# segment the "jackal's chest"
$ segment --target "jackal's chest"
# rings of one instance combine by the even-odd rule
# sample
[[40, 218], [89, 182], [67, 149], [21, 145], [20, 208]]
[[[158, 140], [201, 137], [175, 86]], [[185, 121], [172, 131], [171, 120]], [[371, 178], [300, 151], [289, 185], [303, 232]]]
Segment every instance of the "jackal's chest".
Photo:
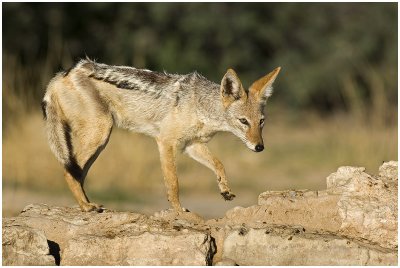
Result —
[[193, 126], [191, 133], [193, 135], [190, 135], [192, 140], [195, 140], [203, 143], [207, 142], [214, 136], [216, 132], [215, 129], [202, 122], [198, 122], [197, 124]]

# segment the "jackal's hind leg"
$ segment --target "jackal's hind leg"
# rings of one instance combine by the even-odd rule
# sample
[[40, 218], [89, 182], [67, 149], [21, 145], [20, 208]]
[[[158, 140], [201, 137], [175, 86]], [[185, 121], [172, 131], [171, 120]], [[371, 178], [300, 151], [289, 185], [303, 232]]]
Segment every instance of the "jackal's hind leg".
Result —
[[228, 184], [226, 177], [225, 170], [221, 162], [215, 157], [211, 153], [206, 145], [202, 143], [194, 143], [187, 147], [186, 147], [185, 151], [189, 154], [188, 155], [200, 163], [211, 169], [217, 176], [217, 181], [219, 189], [221, 194], [225, 200], [232, 200], [235, 196], [231, 191]]
[[94, 203], [90, 203], [83, 188], [83, 186], [80, 181], [79, 181], [72, 176], [67, 170], [64, 175], [67, 183], [70, 189], [78, 203], [82, 211], [88, 212], [91, 211], [96, 211], [101, 212], [102, 209], [101, 206]]
[[[70, 133], [66, 135], [66, 136], [70, 148], [70, 161], [65, 167], [65, 178], [69, 187], [78, 203], [82, 211], [95, 211], [102, 212], [102, 206], [95, 203], [91, 203], [88, 198], [83, 187], [87, 173], [91, 166], [108, 142], [109, 136], [111, 132], [112, 120], [105, 119], [100, 121], [104, 124], [88, 124], [72, 132], [69, 128]], [[72, 146], [72, 142], [71, 138], [76, 139], [76, 147]]]

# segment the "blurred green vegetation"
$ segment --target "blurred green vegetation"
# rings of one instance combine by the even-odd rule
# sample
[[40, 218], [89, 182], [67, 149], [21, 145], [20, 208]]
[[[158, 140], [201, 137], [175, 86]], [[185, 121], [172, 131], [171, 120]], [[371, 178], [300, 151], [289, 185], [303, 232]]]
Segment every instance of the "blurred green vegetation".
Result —
[[[295, 110], [313, 109], [321, 113], [328, 114], [337, 110], [349, 112], [361, 109], [359, 102], [374, 105], [375, 99], [374, 86], [379, 83], [386, 102], [393, 106], [397, 106], [397, 3], [56, 3], [3, 3], [3, 67], [5, 77], [19, 65], [23, 68], [23, 77], [29, 80], [30, 87], [13, 88], [21, 95], [31, 94], [35, 100], [39, 100], [49, 79], [59, 70], [69, 68], [80, 58], [87, 56], [109, 64], [126, 65], [155, 70], [165, 70], [172, 73], [185, 73], [197, 70], [214, 82], [219, 82], [227, 68], [232, 67], [237, 71], [245, 86], [277, 66], [283, 67], [279, 80], [279, 87], [274, 101], [283, 102], [286, 109]], [[367, 119], [376, 110], [363, 109]]]

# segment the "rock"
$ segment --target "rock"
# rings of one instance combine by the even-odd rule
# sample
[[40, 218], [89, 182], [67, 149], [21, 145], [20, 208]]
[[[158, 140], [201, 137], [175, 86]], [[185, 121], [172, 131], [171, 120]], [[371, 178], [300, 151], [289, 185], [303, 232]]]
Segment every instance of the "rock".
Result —
[[390, 161], [388, 162], [384, 162], [379, 169], [379, 175], [382, 179], [390, 181], [398, 181], [398, 162], [396, 161]]
[[367, 245], [334, 235], [330, 234], [315, 234], [302, 232], [295, 228], [290, 228], [286, 226], [276, 227], [278, 226], [268, 229], [248, 229], [246, 233], [240, 228], [234, 229], [228, 233], [224, 243], [224, 249], [223, 258], [227, 258], [232, 260], [239, 265], [253, 266], [264, 265], [262, 266], [273, 265], [336, 265], [393, 265], [397, 263], [397, 253], [380, 248], [373, 248]]
[[398, 187], [397, 162], [391, 161], [382, 165], [377, 176], [366, 173], [365, 168], [355, 167], [342, 167], [327, 177], [327, 189], [319, 191], [299, 190], [277, 191], [268, 191], [260, 194], [257, 205], [245, 208], [236, 207], [228, 211], [224, 218], [205, 221], [201, 216], [190, 212], [177, 213], [172, 210], [165, 210], [150, 216], [129, 212], [119, 212], [107, 210], [102, 213], [90, 212], [81, 212], [79, 208], [54, 207], [43, 204], [27, 206], [18, 217], [3, 219], [3, 265], [12, 265], [129, 265], [249, 265], [397, 265], [398, 246], [397, 233], [397, 195]]
[[[227, 232], [224, 241], [223, 258], [231, 258], [240, 265], [384, 265], [397, 265], [397, 216], [398, 207], [397, 200], [397, 162], [391, 161], [382, 165], [379, 170], [379, 176], [373, 176], [366, 173], [363, 167], [341, 167], [327, 178], [327, 190], [319, 191], [298, 190], [280, 191], [268, 191], [259, 195], [258, 205], [245, 208], [237, 207], [227, 212], [222, 222], [231, 226], [236, 226], [237, 230]], [[271, 228], [271, 224], [285, 226], [289, 228], [299, 227], [297, 231], [308, 235], [296, 236], [296, 243], [292, 243], [294, 238], [288, 235], [284, 238], [280, 235], [272, 237], [263, 237], [263, 230], [269, 234], [280, 233], [276, 227]], [[319, 260], [313, 253], [316, 250], [325, 252]], [[295, 254], [297, 248], [302, 248], [300, 256]], [[325, 233], [333, 234], [329, 239], [325, 239]], [[290, 244], [285, 238], [290, 237]], [[349, 248], [348, 243], [355, 246]]]
[[144, 215], [127, 212], [106, 211], [102, 213], [83, 213], [77, 208], [70, 208], [52, 207], [43, 204], [39, 205], [31, 205], [25, 208], [20, 216], [8, 220], [14, 223], [43, 231], [48, 239], [54, 241], [60, 246], [61, 265], [200, 265], [211, 264], [215, 248], [209, 230], [194, 230], [187, 221], [177, 218], [173, 220], [166, 221], [162, 218], [154, 217], [150, 219]]
[[334, 194], [341, 194], [344, 190], [343, 186], [345, 186], [353, 177], [357, 176], [361, 176], [364, 177], [369, 175], [365, 173], [364, 174], [365, 168], [363, 167], [356, 167], [344, 166], [338, 168], [337, 172], [333, 173], [327, 177], [326, 182], [327, 180], [327, 188], [329, 193]]
[[263, 205], [257, 205], [246, 208], [235, 208], [227, 211], [225, 218], [226, 223], [232, 225], [239, 225], [243, 223], [254, 228], [261, 228], [267, 224], [292, 225], [300, 225], [308, 229], [336, 231], [340, 228], [340, 220], [337, 210], [338, 196], [310, 197], [305, 198], [303, 197], [287, 198], [284, 193], [281, 195], [275, 195], [272, 197], [266, 197], [264, 193], [259, 199], [259, 203]]
[[397, 178], [397, 162], [391, 161], [382, 165], [379, 170], [379, 176], [372, 176], [366, 173], [364, 167], [341, 167], [327, 178], [327, 190], [318, 192], [303, 190], [299, 191], [265, 192], [259, 195], [259, 206], [242, 209], [234, 209], [227, 212], [226, 217], [229, 221], [238, 224], [246, 219], [252, 222], [260, 222], [277, 224], [300, 225], [308, 229], [328, 231], [355, 238], [361, 238], [366, 239], [373, 243], [385, 248], [395, 249], [398, 245], [397, 236], [397, 219], [398, 215], [397, 194], [398, 189]]
[[43, 231], [39, 230], [36, 230], [26, 226], [10, 225], [3, 223], [2, 234], [2, 254], [3, 258], [2, 265], [7, 266], [29, 266], [33, 265], [40, 266], [44, 266], [57, 265], [54, 257], [50, 255], [49, 245]]
[[194, 226], [192, 225], [197, 224], [204, 224], [205, 220], [199, 215], [195, 213], [191, 212], [187, 212], [179, 213], [175, 211], [172, 209], [167, 209], [169, 210], [164, 210], [159, 212], [155, 212], [153, 216], [150, 217], [150, 219], [157, 219], [162, 218], [163, 220], [170, 221], [178, 221], [182, 223], [182, 224]]
[[237, 263], [234, 261], [230, 259], [226, 258], [224, 259], [222, 259], [222, 260], [215, 263], [214, 266], [237, 266]]
[[129, 232], [113, 236], [95, 235], [84, 235], [72, 238], [67, 244], [61, 259], [61, 265], [81, 265], [130, 265], [138, 265], [142, 266], [147, 265], [157, 266], [166, 265], [206, 265], [211, 263], [210, 255], [212, 255], [211, 242], [211, 237], [207, 234], [195, 231], [191, 231], [187, 233], [175, 234], [163, 234], [148, 232], [137, 234]]
[[64, 207], [54, 207], [44, 204], [38, 204], [26, 206], [18, 217], [10, 218], [9, 221], [22, 226], [28, 226], [35, 229], [44, 231], [46, 238], [59, 244], [61, 250], [65, 247], [68, 241], [73, 237], [83, 234], [96, 234], [100, 232], [108, 234], [131, 228], [139, 232], [148, 230], [147, 216], [135, 213], [106, 211], [103, 213], [92, 212], [84, 213], [77, 207], [70, 208]]
[[[342, 175], [340, 168], [334, 175], [336, 179], [342, 180], [342, 177], [351, 177], [341, 188], [342, 193], [338, 202], [338, 212], [341, 218], [341, 225], [338, 233], [348, 236], [366, 239], [383, 247], [395, 249], [398, 244], [397, 236], [398, 212], [398, 201], [397, 197], [398, 187], [397, 180], [391, 178], [392, 183], [389, 186], [382, 177], [374, 177], [366, 173], [357, 171], [353, 173]], [[380, 169], [381, 173], [393, 175], [398, 173], [393, 171], [397, 167], [392, 161], [390, 167], [391, 171], [386, 172], [385, 166], [390, 166], [384, 164]]]
[[[258, 212], [253, 217], [253, 221], [258, 220], [266, 223], [286, 225], [300, 225], [307, 229], [322, 230], [334, 232], [338, 230], [341, 224], [339, 216], [337, 212], [337, 204], [339, 197], [335, 195], [328, 195], [323, 192], [325, 191], [309, 191], [307, 190], [297, 191], [293, 191], [270, 192], [266, 192], [259, 195], [258, 202], [260, 204], [253, 209]], [[228, 211], [227, 217], [231, 216]]]

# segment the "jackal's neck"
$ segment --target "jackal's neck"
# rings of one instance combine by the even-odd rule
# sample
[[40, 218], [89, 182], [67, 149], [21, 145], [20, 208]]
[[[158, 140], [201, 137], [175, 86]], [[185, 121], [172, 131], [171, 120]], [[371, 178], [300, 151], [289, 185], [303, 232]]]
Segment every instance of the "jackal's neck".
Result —
[[197, 108], [197, 114], [199, 118], [211, 131], [215, 132], [226, 131], [228, 130], [228, 126], [225, 113], [225, 110], [223, 106], [222, 97], [220, 93], [220, 87], [218, 84], [214, 84], [206, 94], [201, 94], [198, 100], [199, 104]]

